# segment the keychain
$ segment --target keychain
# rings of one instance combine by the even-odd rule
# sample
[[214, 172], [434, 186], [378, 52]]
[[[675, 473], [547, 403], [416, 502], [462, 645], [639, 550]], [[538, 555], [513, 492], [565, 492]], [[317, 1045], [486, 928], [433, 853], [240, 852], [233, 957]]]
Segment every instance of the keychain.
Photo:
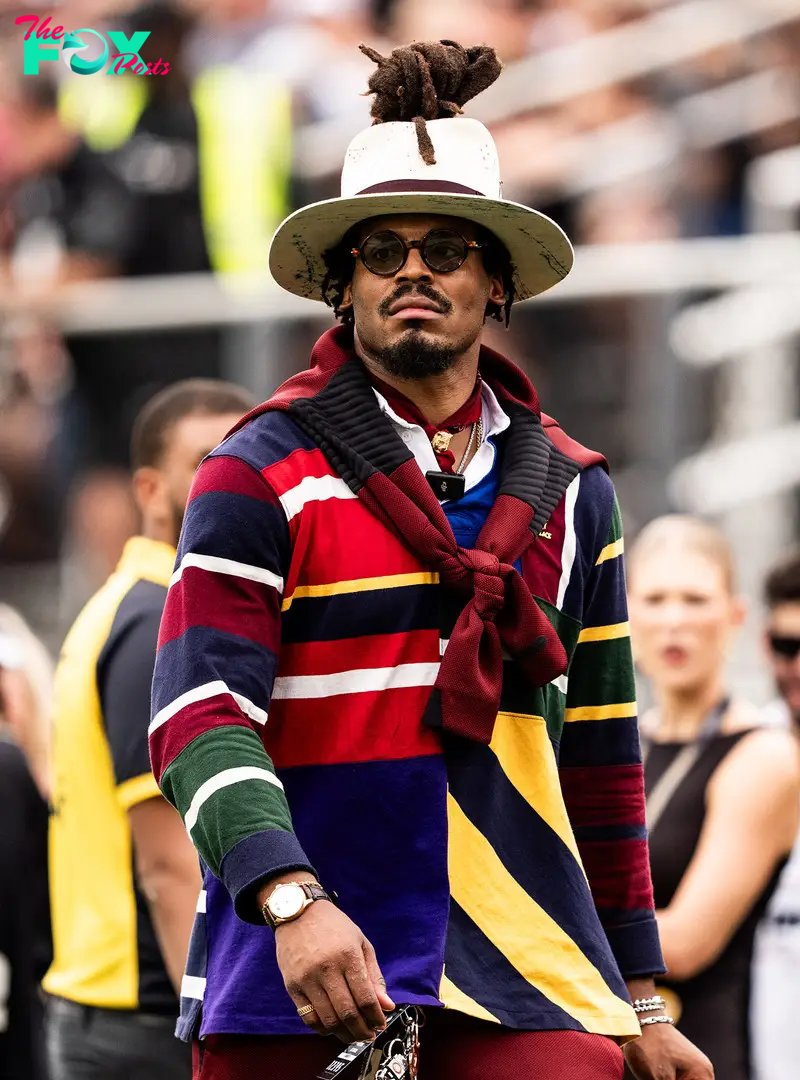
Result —
[[413, 1006], [407, 1006], [398, 1010], [388, 1018], [387, 1029], [383, 1034], [380, 1046], [365, 1042], [354, 1043], [347, 1047], [318, 1076], [317, 1080], [335, 1080], [343, 1074], [355, 1076], [351, 1068], [357, 1061], [360, 1065], [359, 1080], [416, 1080], [418, 1072], [418, 1035], [420, 1024], [420, 1010]]
[[383, 1060], [375, 1075], [375, 1080], [417, 1080], [418, 1053], [419, 1011], [413, 1007], [406, 1010], [403, 1033], [386, 1046], [383, 1052]]

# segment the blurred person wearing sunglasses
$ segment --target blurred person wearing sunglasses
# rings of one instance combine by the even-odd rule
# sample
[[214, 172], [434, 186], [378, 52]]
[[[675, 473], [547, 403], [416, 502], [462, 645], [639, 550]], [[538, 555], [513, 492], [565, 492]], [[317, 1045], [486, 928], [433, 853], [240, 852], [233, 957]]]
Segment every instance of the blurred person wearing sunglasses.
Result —
[[48, 994], [48, 1052], [52, 1080], [86, 1080], [115, 1077], [131, 1080], [180, 1080], [191, 1075], [191, 1056], [173, 1036], [182, 974], [200, 885], [196, 856], [178, 816], [161, 796], [150, 769], [147, 741], [151, 682], [159, 624], [188, 492], [196, 466], [251, 404], [248, 393], [236, 386], [215, 380], [186, 380], [166, 388], [148, 402], [137, 417], [132, 438], [133, 491], [141, 516], [141, 533], [128, 541], [116, 570], [84, 608], [64, 641], [56, 676], [53, 749], [54, 794], [50, 836], [50, 886], [55, 959], [43, 982]]
[[[800, 1055], [800, 1026], [796, 1023], [800, 1004], [800, 842], [796, 842], [792, 855], [784, 871], [757, 936], [754, 966], [753, 1000], [751, 1014], [754, 1072], [758, 1080], [794, 1080]], [[764, 709], [768, 723], [800, 734], [800, 549], [795, 549], [782, 558], [767, 576], [764, 589], [766, 611], [765, 642], [768, 660], [779, 696]]]
[[[425, 1080], [483, 1077], [621, 1080], [625, 1050], [639, 1080], [711, 1080], [708, 1061], [673, 1028], [654, 992], [653, 975], [663, 970], [652, 901], [618, 509], [603, 457], [576, 444], [540, 411], [535, 390], [517, 365], [480, 344], [486, 318], [508, 319], [513, 303], [556, 285], [570, 270], [573, 250], [559, 226], [536, 210], [501, 199], [497, 151], [484, 125], [456, 114], [501, 71], [493, 48], [418, 42], [383, 58], [371, 49], [374, 124], [350, 143], [340, 197], [298, 210], [277, 231], [270, 253], [271, 273], [287, 291], [330, 304], [341, 321], [314, 346], [310, 370], [292, 378], [252, 413], [201, 466], [192, 489], [163, 618], [153, 686], [151, 758], [162, 791], [179, 811], [206, 869], [183, 989], [179, 1035], [194, 1042], [195, 1078], [312, 1080], [334, 1056], [327, 1033], [349, 1044], [379, 1036], [396, 1005], [422, 1009], [418, 1074]], [[416, 1021], [410, 1020], [374, 1075], [401, 1079], [418, 1075]], [[357, 1075], [358, 1061], [333, 1064], [327, 1075]]]
[[658, 922], [667, 973], [659, 987], [682, 1031], [709, 1056], [720, 1080], [751, 1080], [753, 1075], [748, 1030], [754, 936], [791, 849], [797, 829], [800, 794], [800, 749], [790, 733], [765, 727], [757, 707], [728, 693], [725, 666], [731, 641], [744, 620], [745, 606], [737, 595], [732, 554], [726, 539], [715, 527], [697, 519], [675, 515], [654, 520], [640, 534], [629, 558], [629, 593], [632, 637], [637, 665], [652, 686], [657, 706], [642, 717], [650, 855]]

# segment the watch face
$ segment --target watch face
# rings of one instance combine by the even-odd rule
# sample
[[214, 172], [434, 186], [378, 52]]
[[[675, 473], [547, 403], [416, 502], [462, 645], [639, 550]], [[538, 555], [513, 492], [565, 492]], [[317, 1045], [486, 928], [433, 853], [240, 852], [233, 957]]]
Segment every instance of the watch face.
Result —
[[301, 911], [306, 899], [304, 891], [298, 885], [288, 884], [276, 887], [268, 902], [268, 908], [273, 917], [277, 919], [289, 919], [295, 916]]

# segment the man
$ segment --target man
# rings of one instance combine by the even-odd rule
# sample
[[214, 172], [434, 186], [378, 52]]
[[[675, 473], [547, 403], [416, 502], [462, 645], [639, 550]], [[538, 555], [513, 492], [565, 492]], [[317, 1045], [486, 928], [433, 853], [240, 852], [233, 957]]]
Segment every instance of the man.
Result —
[[319, 1075], [336, 1051], [306, 1029], [351, 1041], [379, 1038], [372, 1065], [370, 1047], [350, 1049], [325, 1075], [416, 1076], [418, 1013], [394, 1005], [423, 1010], [418, 1068], [423, 1080], [492, 1076], [619, 1080], [625, 1043], [644, 1032], [628, 1056], [640, 1080], [710, 1079], [708, 1062], [669, 1025], [651, 977], [663, 969], [652, 906], [621, 554], [620, 518], [601, 457], [573, 443], [539, 412], [535, 391], [517, 366], [480, 345], [484, 319], [560, 281], [572, 261], [570, 245], [557, 225], [531, 209], [502, 201], [495, 145], [482, 124], [452, 115], [500, 73], [494, 50], [444, 42], [418, 44], [375, 59], [373, 126], [353, 140], [345, 162], [342, 196], [290, 216], [274, 237], [269, 264], [277, 281], [291, 292], [331, 302], [344, 323], [317, 342], [310, 371], [290, 380], [203, 463], [193, 485], [162, 625], [154, 682], [151, 757], [163, 793], [178, 808], [206, 867], [205, 896], [190, 954], [179, 1032], [195, 1039], [195, 1077], [235, 1080], [257, 1075], [299, 1080]]
[[132, 439], [133, 488], [142, 519], [142, 533], [128, 542], [116, 571], [83, 610], [65, 641], [57, 672], [54, 730], [54, 814], [51, 827], [51, 894], [55, 958], [43, 984], [51, 996], [49, 1042], [53, 1080], [85, 1080], [115, 1076], [145, 1080], [177, 1080], [192, 1073], [186, 1049], [173, 1038], [178, 993], [200, 884], [195, 853], [174, 810], [161, 798], [149, 766], [147, 739], [151, 681], [160, 617], [171, 574], [185, 504], [195, 467], [250, 405], [249, 396], [238, 387], [217, 381], [190, 380], [172, 385], [152, 399], [138, 416]]
[[[800, 1003], [800, 844], [796, 844], [794, 852], [783, 873], [757, 937], [754, 956], [751, 1019], [754, 1063], [758, 1080], [790, 1080], [796, 1075], [800, 1038], [795, 1020]], [[766, 721], [792, 728], [800, 735], [800, 550], [794, 550], [781, 560], [767, 576], [764, 593], [767, 615], [765, 633], [767, 653], [780, 698], [765, 709]]]

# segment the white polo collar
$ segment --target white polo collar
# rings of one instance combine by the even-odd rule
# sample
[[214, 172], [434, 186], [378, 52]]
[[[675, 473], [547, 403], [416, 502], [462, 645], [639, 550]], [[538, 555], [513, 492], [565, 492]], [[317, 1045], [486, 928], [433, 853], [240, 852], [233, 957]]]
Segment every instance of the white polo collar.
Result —
[[[500, 405], [496, 396], [486, 382], [481, 382], [481, 416], [483, 432], [483, 442], [465, 469], [465, 490], [469, 490], [485, 478], [494, 465], [496, 449], [492, 437], [499, 434], [510, 426], [510, 419]], [[439, 471], [440, 467], [427, 435], [422, 427], [399, 416], [380, 392], [372, 387], [380, 408], [391, 420], [400, 436], [412, 452], [421, 471]]]

